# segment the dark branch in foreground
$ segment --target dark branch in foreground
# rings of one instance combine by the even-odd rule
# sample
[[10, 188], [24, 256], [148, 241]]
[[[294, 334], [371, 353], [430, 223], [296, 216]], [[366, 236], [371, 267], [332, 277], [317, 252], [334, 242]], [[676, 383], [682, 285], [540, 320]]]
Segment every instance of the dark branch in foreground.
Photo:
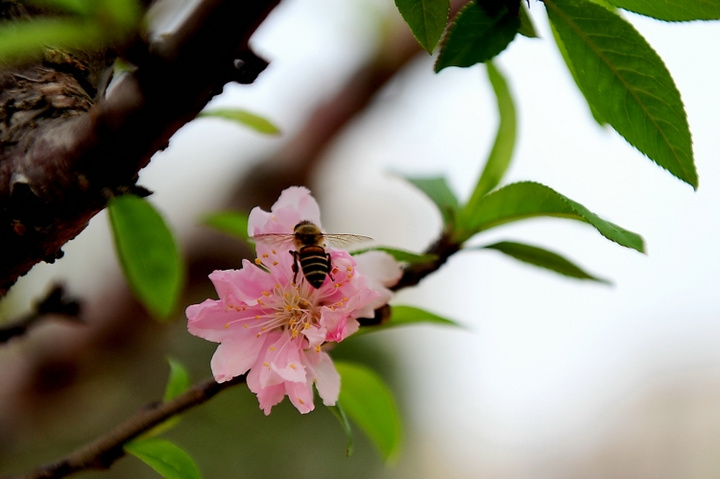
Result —
[[76, 299], [66, 296], [64, 288], [60, 285], [55, 285], [47, 295], [35, 305], [33, 310], [22, 318], [0, 328], [0, 343], [8, 342], [13, 337], [25, 334], [27, 330], [41, 321], [48, 318], [57, 317], [74, 321], [79, 322], [80, 304]]
[[223, 383], [218, 383], [213, 379], [209, 379], [197, 384], [173, 400], [163, 403], [157, 403], [146, 406], [133, 416], [110, 432], [75, 451], [56, 463], [41, 467], [30, 473], [20, 477], [24, 479], [52, 479], [61, 478], [82, 470], [95, 469], [107, 469], [117, 460], [125, 455], [123, 448], [125, 444], [175, 415], [179, 414], [194, 406], [205, 403], [220, 392], [231, 387], [245, 382], [244, 375]]
[[[108, 195], [134, 185], [139, 170], [148, 164], [152, 155], [166, 146], [171, 136], [183, 125], [194, 118], [212, 97], [229, 81], [252, 82], [266, 64], [248, 51], [248, 39], [279, 0], [201, 0], [196, 9], [175, 33], [144, 43], [139, 40], [127, 52], [128, 60], [136, 66], [136, 71], [123, 76], [109, 91], [107, 96], [90, 107], [92, 100], [45, 65], [37, 65], [25, 82], [32, 85], [52, 85], [55, 89], [42, 92], [62, 90], [59, 95], [46, 98], [45, 104], [72, 106], [72, 113], [48, 117], [38, 117], [32, 122], [16, 128], [11, 138], [3, 138], [0, 147], [0, 297], [35, 264], [43, 260], [51, 262], [61, 254], [60, 248], [84, 229], [91, 218], [106, 206]], [[2, 92], [9, 94], [15, 91], [9, 83]]]

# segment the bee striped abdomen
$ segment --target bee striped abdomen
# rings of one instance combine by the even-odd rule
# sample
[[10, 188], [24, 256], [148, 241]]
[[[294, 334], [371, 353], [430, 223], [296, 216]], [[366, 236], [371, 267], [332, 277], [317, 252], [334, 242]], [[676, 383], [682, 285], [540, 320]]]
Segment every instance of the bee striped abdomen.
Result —
[[310, 284], [316, 289], [321, 287], [326, 277], [330, 274], [331, 266], [330, 256], [322, 246], [306, 246], [294, 253], [295, 257], [295, 263], [299, 262], [304, 276]]

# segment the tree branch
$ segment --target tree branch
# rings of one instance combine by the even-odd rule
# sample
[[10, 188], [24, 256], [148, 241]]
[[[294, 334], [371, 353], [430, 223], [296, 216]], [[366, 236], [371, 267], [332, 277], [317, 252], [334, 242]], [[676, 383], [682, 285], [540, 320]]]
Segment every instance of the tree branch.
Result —
[[57, 316], [70, 320], [81, 322], [79, 318], [80, 310], [80, 305], [79, 301], [66, 295], [64, 288], [60, 285], [55, 285], [47, 295], [36, 304], [33, 310], [22, 318], [0, 328], [0, 343], [7, 342], [12, 338], [26, 333], [30, 328], [42, 320], [46, 318]]
[[[175, 33], [146, 44], [140, 42], [128, 51], [129, 60], [137, 66], [135, 71], [122, 77], [104, 99], [93, 105], [87, 112], [84, 103], [90, 99], [78, 95], [72, 114], [47, 118], [18, 135], [23, 141], [1, 141], [0, 149], [0, 243], [3, 253], [0, 257], [0, 297], [36, 263], [43, 260], [51, 262], [62, 253], [60, 248], [84, 229], [91, 218], [106, 206], [107, 196], [134, 184], [139, 170], [148, 164], [152, 155], [166, 146], [173, 133], [196, 116], [208, 101], [229, 81], [252, 82], [265, 65], [249, 54], [248, 39], [279, 0], [201, 0], [195, 11]], [[44, 80], [54, 79], [54, 73], [41, 69], [36, 74]], [[63, 92], [62, 98], [74, 98], [73, 93]], [[236, 64], [243, 64], [242, 70], [236, 69]], [[244, 56], [245, 62], [234, 62]]]
[[197, 384], [169, 402], [150, 404], [108, 433], [75, 451], [56, 463], [41, 467], [30, 473], [20, 477], [24, 479], [54, 479], [61, 478], [82, 470], [95, 469], [107, 469], [117, 460], [125, 455], [123, 448], [125, 444], [175, 415], [179, 414], [192, 407], [205, 403], [220, 392], [233, 386], [245, 382], [245, 374], [223, 383], [218, 383], [211, 378]]

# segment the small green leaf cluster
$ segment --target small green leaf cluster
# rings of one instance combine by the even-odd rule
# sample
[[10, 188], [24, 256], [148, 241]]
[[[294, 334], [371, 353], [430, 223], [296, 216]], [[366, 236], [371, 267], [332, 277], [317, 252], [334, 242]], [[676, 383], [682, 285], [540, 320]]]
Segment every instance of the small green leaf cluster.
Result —
[[0, 63], [20, 61], [39, 58], [47, 48], [75, 50], [94, 50], [119, 41], [136, 31], [142, 17], [142, 10], [138, 0], [36, 0], [29, 2], [61, 14], [60, 15], [37, 17], [31, 20], [20, 20], [4, 23], [0, 29]]
[[[698, 183], [687, 116], [679, 92], [662, 59], [635, 28], [620, 15], [619, 8], [664, 21], [720, 20], [720, 2], [716, 0], [681, 2], [669, 0], [654, 1], [638, 0], [610, 0], [603, 2], [588, 0], [543, 0], [555, 42], [565, 61], [569, 71], [586, 100], [594, 118], [602, 125], [607, 124], [616, 130], [625, 140], [650, 159], [679, 179], [697, 189]], [[450, 19], [450, 0], [396, 0], [397, 7], [421, 46], [431, 53], [440, 45], [435, 65], [436, 72], [451, 66], [464, 67], [487, 62], [505, 50], [518, 33], [527, 37], [537, 37], [525, 3], [520, 0], [470, 0]]]
[[[464, 204], [459, 200], [443, 177], [425, 178], [411, 177], [407, 180], [428, 196], [437, 207], [443, 219], [445, 243], [461, 247], [469, 240], [479, 234], [498, 226], [526, 219], [540, 217], [555, 217], [576, 220], [590, 225], [606, 238], [620, 245], [644, 253], [644, 242], [640, 236], [600, 217], [579, 203], [570, 199], [547, 186], [535, 182], [525, 181], [499, 186], [510, 164], [516, 135], [516, 113], [507, 83], [501, 73], [492, 63], [488, 61], [487, 68], [489, 79], [496, 97], [500, 120], [494, 144], [469, 200]], [[507, 240], [479, 247], [468, 248], [474, 250], [492, 250], [501, 252], [512, 258], [573, 278], [607, 282], [588, 273], [560, 255], [540, 247]]]

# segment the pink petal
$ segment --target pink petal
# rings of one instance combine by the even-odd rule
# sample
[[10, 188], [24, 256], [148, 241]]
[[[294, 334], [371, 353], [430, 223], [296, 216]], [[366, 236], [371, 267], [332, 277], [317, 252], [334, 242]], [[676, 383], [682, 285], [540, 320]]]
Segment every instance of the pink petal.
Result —
[[243, 260], [243, 268], [240, 270], [217, 270], [211, 273], [209, 276], [215, 287], [221, 300], [227, 305], [237, 306], [244, 302], [249, 305], [256, 304], [264, 291], [272, 290], [275, 280], [266, 272], [247, 260]]
[[312, 383], [311, 382], [305, 383], [291, 382], [293, 383], [285, 383], [286, 392], [291, 402], [298, 410], [301, 414], [305, 414], [314, 410]]
[[364, 276], [371, 278], [380, 283], [384, 286], [388, 287], [396, 284], [402, 275], [402, 270], [398, 262], [390, 255], [382, 251], [371, 251], [355, 256], [357, 266]]
[[294, 209], [298, 214], [301, 220], [308, 220], [320, 226], [320, 211], [317, 203], [306, 187], [295, 187], [290, 187], [284, 190], [275, 204], [273, 205], [272, 210], [276, 211], [286, 207]]
[[244, 337], [237, 336], [225, 339], [219, 346], [213, 356], [211, 362], [211, 369], [216, 381], [220, 383], [231, 379], [247, 372], [250, 368], [257, 360], [259, 352], [263, 346], [264, 340], [253, 335], [249, 335]]
[[230, 322], [237, 319], [237, 312], [226, 310], [220, 301], [208, 299], [199, 304], [191, 305], [186, 309], [186, 315], [188, 318], [188, 331], [194, 335], [213, 342], [220, 342], [234, 333], [227, 326]]
[[259, 385], [259, 375], [258, 368], [253, 368], [248, 375], [247, 380], [248, 389], [257, 396], [260, 408], [264, 411], [265, 415], [269, 415], [273, 406], [281, 402], [285, 395], [285, 388], [283, 383], [263, 388]]
[[320, 226], [320, 216], [319, 207], [307, 188], [301, 187], [290, 187], [283, 191], [277, 201], [271, 208], [271, 212], [264, 211], [258, 207], [254, 208], [250, 213], [248, 221], [248, 234], [251, 236], [268, 233], [292, 233], [294, 227], [302, 220], [308, 220]]
[[306, 364], [308, 369], [315, 379], [315, 384], [319, 394], [326, 406], [331, 406], [336, 404], [340, 390], [340, 377], [329, 355], [324, 352], [316, 352], [306, 352], [307, 359]]

